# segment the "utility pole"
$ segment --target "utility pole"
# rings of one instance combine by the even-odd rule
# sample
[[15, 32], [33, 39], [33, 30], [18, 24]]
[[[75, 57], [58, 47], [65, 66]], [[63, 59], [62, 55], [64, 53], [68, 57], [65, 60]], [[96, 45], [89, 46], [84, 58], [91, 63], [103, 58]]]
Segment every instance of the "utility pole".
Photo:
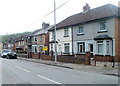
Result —
[[54, 36], [55, 46], [54, 44], [55, 50], [55, 63], [57, 63], [57, 50], [56, 37], [56, 0], [54, 0]]

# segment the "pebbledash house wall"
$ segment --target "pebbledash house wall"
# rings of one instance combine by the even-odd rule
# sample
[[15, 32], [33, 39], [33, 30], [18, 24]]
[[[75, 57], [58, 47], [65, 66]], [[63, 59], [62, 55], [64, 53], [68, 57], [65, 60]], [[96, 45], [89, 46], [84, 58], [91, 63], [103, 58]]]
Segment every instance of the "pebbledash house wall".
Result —
[[[56, 31], [56, 41], [58, 42], [57, 45], [57, 54], [60, 55], [61, 55], [62, 52], [64, 54], [65, 51], [64, 46], [65, 43], [69, 43], [69, 51], [71, 55], [72, 53], [72, 28], [70, 27], [68, 27], [69, 32], [69, 36], [67, 37], [64, 36], [64, 28], [58, 29]], [[52, 35], [53, 31], [49, 31], [49, 42], [51, 42], [53, 39]], [[52, 50], [51, 49], [51, 44], [53, 44], [53, 50], [54, 52], [55, 50], [54, 43], [50, 43], [49, 44], [49, 52], [53, 51]]]
[[[118, 29], [115, 29], [115, 25], [116, 27], [119, 25], [116, 25], [115, 18], [108, 18], [106, 19], [102, 19], [104, 20], [108, 23], [106, 23], [107, 32], [103, 32], [99, 33], [98, 32], [100, 29], [100, 20], [95, 21], [83, 24], [80, 24], [76, 26], [73, 27], [73, 43], [74, 47], [73, 45], [73, 50], [75, 54], [78, 52], [78, 47], [77, 43], [81, 42], [85, 42], [85, 52], [90, 51], [89, 48], [89, 44], [93, 44], [93, 55], [97, 57], [98, 59], [96, 60], [104, 60], [105, 56], [107, 60], [112, 60], [113, 56], [114, 57], [116, 61], [116, 56], [119, 56], [120, 54], [120, 48], [118, 48], [119, 44], [118, 43], [120, 42], [116, 41], [117, 38], [117, 41], [119, 37], [114, 34], [116, 34], [115, 31], [118, 32]], [[108, 54], [106, 57], [105, 53], [103, 56], [97, 54], [97, 49], [96, 51], [97, 44], [96, 46], [97, 42], [93, 39], [99, 35], [101, 35], [105, 34], [111, 37], [112, 37], [113, 42], [113, 46], [112, 46], [110, 46], [110, 53], [109, 57]], [[77, 35], [78, 31], [78, 27], [81, 25], [83, 26], [83, 31], [84, 35]], [[113, 47], [113, 51], [112, 52], [112, 47]]]

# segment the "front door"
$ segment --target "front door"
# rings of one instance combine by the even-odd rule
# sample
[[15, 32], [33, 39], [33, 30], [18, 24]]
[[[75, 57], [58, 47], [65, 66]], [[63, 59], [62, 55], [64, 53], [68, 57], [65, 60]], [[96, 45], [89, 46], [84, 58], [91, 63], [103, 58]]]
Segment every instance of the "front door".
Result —
[[91, 54], [91, 58], [93, 58], [93, 44], [89, 44], [89, 50]]

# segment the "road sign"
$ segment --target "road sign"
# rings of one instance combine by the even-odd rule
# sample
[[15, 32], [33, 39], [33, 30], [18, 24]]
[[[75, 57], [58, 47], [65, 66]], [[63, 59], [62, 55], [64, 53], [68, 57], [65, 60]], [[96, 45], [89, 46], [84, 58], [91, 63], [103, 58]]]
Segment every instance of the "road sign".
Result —
[[43, 47], [43, 51], [47, 51], [48, 49], [48, 47]]

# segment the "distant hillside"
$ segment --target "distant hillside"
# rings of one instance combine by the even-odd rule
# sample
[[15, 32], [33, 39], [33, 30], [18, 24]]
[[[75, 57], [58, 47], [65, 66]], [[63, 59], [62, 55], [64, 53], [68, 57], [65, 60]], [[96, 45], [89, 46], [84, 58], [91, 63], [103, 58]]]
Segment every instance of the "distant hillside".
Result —
[[19, 33], [6, 35], [2, 35], [2, 40], [0, 35], [0, 41], [1, 39], [3, 43], [4, 42], [10, 38], [14, 38], [19, 37], [30, 33], [32, 32], [22, 32], [24, 33]]

